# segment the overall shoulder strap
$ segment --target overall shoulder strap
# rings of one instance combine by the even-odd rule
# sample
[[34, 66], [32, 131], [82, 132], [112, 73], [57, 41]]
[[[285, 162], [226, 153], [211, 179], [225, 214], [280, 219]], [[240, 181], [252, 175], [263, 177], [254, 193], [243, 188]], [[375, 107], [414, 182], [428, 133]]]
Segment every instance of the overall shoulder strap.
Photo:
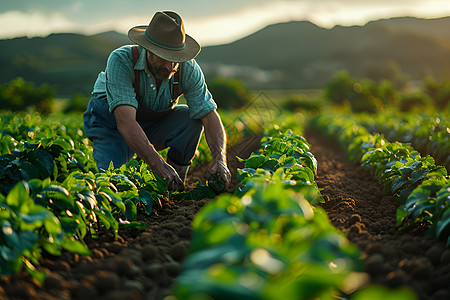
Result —
[[182, 74], [184, 66], [184, 63], [180, 63], [179, 68], [179, 69], [174, 75], [173, 87], [173, 91], [172, 95], [173, 95], [172, 103], [176, 102], [181, 95], [180, 90]]
[[[136, 97], [136, 98], [139, 102], [140, 98], [140, 90], [139, 86], [140, 80], [140, 71], [135, 69], [134, 72], [135, 75], [135, 79], [133, 85], [135, 91]], [[139, 58], [138, 47], [139, 46], [134, 46], [133, 45], [132, 50], [134, 64], [135, 66]]]

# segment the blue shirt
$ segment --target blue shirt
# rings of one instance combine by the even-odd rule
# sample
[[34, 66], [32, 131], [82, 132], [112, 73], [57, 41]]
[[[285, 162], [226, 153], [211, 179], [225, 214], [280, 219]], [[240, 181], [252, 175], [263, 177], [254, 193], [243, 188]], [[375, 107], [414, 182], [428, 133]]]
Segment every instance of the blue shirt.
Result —
[[[132, 54], [132, 46], [128, 45], [114, 50], [110, 55], [107, 62], [106, 70], [100, 73], [94, 85], [93, 94], [106, 92], [110, 113], [119, 105], [130, 105], [138, 109], [138, 103], [133, 85], [134, 81], [134, 69], [140, 70], [140, 99], [141, 103], [151, 110], [160, 111], [171, 107], [173, 76], [169, 79], [163, 80], [158, 91], [153, 76], [146, 69], [146, 50], [142, 47], [138, 45], [138, 49], [140, 56], [135, 66]], [[180, 80], [181, 84], [181, 93], [183, 93], [190, 111], [190, 117], [194, 119], [198, 119], [217, 108], [216, 104], [207, 88], [203, 73], [197, 62], [193, 59], [185, 63]]]

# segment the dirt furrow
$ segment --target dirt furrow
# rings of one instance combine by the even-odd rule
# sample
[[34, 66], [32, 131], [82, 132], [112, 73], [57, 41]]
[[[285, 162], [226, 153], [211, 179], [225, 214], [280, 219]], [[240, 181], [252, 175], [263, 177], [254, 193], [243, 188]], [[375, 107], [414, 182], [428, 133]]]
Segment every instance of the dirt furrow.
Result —
[[366, 265], [366, 271], [370, 276], [370, 283], [396, 288], [403, 286], [410, 287], [419, 295], [419, 299], [450, 299], [450, 250], [445, 248], [445, 244], [426, 237], [422, 231], [418, 230], [401, 235], [397, 235], [396, 216], [397, 205], [393, 196], [383, 195], [381, 186], [373, 175], [361, 168], [358, 164], [350, 163], [345, 154], [335, 142], [325, 138], [313, 130], [307, 130], [305, 135], [318, 162], [318, 173], [316, 177], [316, 181], [326, 202], [322, 205], [326, 210], [333, 225], [343, 232], [351, 242], [357, 245], [363, 252]]

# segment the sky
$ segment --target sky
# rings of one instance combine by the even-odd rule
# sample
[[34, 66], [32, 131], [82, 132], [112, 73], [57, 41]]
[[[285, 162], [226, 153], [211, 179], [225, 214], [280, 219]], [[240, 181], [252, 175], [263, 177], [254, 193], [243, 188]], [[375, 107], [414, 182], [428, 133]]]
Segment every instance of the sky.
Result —
[[371, 20], [403, 16], [412, 16], [424, 18], [434, 18], [450, 16], [450, 0], [126, 0], [14, 0], [2, 2], [0, 6], [0, 39], [22, 36], [46, 36], [52, 33], [67, 32], [82, 33], [87, 35], [113, 30], [126, 34], [131, 27], [138, 25], [147, 25], [156, 11], [171, 10], [178, 12], [184, 20], [186, 33], [193, 36], [202, 46], [227, 43], [246, 36], [270, 24], [295, 20], [308, 20], [321, 27], [330, 28], [336, 25], [348, 26], [355, 25], [363, 25]]

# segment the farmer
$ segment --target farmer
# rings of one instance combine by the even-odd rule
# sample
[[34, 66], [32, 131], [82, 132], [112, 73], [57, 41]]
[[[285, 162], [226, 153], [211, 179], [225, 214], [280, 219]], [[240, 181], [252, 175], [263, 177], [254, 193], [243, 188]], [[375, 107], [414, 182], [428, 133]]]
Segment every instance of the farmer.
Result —
[[[194, 59], [200, 51], [200, 45], [185, 32], [182, 18], [176, 12], [164, 11], [155, 13], [148, 26], [135, 26], [129, 30], [128, 37], [138, 46], [123, 46], [113, 51], [108, 58], [106, 70], [100, 73], [94, 85], [92, 98], [83, 117], [84, 128], [88, 137], [93, 143], [93, 155], [99, 170], [107, 170], [111, 162], [116, 169], [129, 161], [135, 153], [159, 176], [166, 179], [169, 189], [183, 190], [187, 172], [197, 149], [203, 130], [213, 158], [210, 172], [218, 174], [225, 183], [225, 189], [229, 186], [231, 177], [226, 161], [226, 134], [219, 115], [216, 111], [217, 106], [207, 88], [202, 70]], [[177, 105], [178, 98], [183, 93], [188, 105]], [[166, 161], [157, 151], [169, 148]]]

